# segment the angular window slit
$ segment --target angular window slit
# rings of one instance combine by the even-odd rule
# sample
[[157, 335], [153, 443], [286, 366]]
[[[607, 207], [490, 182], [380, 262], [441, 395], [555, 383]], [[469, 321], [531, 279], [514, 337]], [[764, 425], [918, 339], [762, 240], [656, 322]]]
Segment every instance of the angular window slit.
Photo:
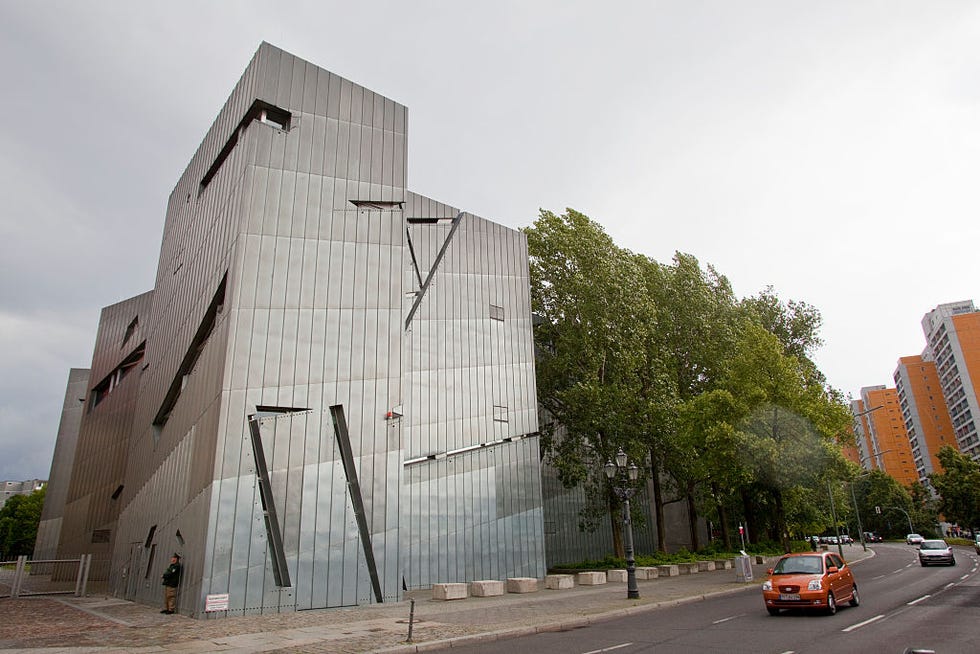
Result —
[[227, 271], [221, 281], [214, 295], [202, 321], [193, 339], [171, 384], [162, 404], [153, 421], [153, 425], [159, 427], [165, 425], [199, 358], [217, 322], [217, 318], [223, 307], [227, 278]]

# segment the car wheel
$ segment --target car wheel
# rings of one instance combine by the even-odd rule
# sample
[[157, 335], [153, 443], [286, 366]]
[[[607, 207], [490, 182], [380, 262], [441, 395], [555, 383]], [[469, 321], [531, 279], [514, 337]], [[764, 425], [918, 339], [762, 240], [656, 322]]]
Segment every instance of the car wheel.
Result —
[[855, 607], [859, 606], [860, 602], [860, 599], [858, 591], [858, 588], [855, 584], [852, 588], [852, 596], [849, 602], [850, 606]]
[[920, 561], [920, 565], [923, 567], [926, 567], [927, 564], [923, 561]]
[[956, 564], [955, 557], [953, 560], [952, 558], [949, 565], [951, 566], [955, 566]]
[[775, 616], [779, 615], [780, 611], [780, 609], [772, 607], [767, 607], [767, 610], [770, 616]]
[[832, 592], [828, 592], [827, 601], [827, 615], [835, 615], [837, 611], [837, 607], [836, 602], [834, 596]]

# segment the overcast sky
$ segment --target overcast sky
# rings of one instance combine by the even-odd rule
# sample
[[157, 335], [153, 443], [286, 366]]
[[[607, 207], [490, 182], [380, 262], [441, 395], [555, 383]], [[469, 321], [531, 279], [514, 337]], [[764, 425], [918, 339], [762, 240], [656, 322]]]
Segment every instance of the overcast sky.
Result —
[[263, 39], [409, 107], [409, 188], [514, 228], [530, 225], [540, 209], [577, 208], [601, 224], [619, 244], [667, 263], [678, 249], [725, 273], [741, 298], [772, 285], [780, 297], [813, 303], [823, 315], [825, 345], [815, 357], [832, 385], [856, 396], [864, 385], [890, 384], [898, 357], [922, 352], [921, 315], [942, 303], [978, 297], [978, 190], [980, 186], [980, 2], [964, 1], [646, 1], [628, 2], [453, 1], [167, 2], [0, 1], [0, 392], [0, 479], [47, 478], [69, 369], [89, 367], [100, 309], [152, 288], [168, 195], [250, 58]]

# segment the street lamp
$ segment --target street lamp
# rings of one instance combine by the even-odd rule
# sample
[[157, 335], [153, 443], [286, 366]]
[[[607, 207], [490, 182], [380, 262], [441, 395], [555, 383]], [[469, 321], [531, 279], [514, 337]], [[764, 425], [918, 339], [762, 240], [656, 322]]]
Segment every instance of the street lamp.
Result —
[[[625, 550], [627, 569], [627, 599], [639, 599], [640, 597], [636, 578], [630, 510], [630, 500], [635, 490], [633, 484], [638, 478], [639, 468], [633, 463], [629, 462], [627, 454], [620, 448], [615, 457], [615, 462], [608, 460], [603, 469], [615, 495], [623, 504], [623, 518], [625, 529]], [[626, 479], [622, 480], [619, 474], [625, 471]], [[617, 483], [617, 477], [621, 479], [622, 485]]]
[[867, 476], [868, 475], [860, 475], [855, 479], [850, 482], [850, 488], [858, 527], [860, 536], [861, 544], [865, 553], [867, 550], [867, 546], [862, 524], [861, 523], [860, 515], [855, 493], [854, 490], [854, 481]]
[[827, 481], [831, 512], [832, 512], [832, 517], [834, 524], [837, 543], [839, 554], [842, 559], [844, 558], [841, 542], [839, 525], [837, 519], [831, 484], [829, 478]]
[[909, 527], [909, 534], [914, 533], [914, 529], [912, 523], [909, 513], [905, 510], [899, 507], [894, 506], [884, 507], [887, 509], [892, 509], [900, 511], [905, 515], [908, 521]]

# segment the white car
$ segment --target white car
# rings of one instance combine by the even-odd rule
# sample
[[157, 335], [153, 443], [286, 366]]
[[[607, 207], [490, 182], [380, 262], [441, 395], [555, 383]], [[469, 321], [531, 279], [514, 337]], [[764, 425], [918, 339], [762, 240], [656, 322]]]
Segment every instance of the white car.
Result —
[[907, 535], [906, 540], [907, 544], [912, 545], [919, 545], [923, 542], [924, 538], [919, 534], [915, 533], [911, 533]]

